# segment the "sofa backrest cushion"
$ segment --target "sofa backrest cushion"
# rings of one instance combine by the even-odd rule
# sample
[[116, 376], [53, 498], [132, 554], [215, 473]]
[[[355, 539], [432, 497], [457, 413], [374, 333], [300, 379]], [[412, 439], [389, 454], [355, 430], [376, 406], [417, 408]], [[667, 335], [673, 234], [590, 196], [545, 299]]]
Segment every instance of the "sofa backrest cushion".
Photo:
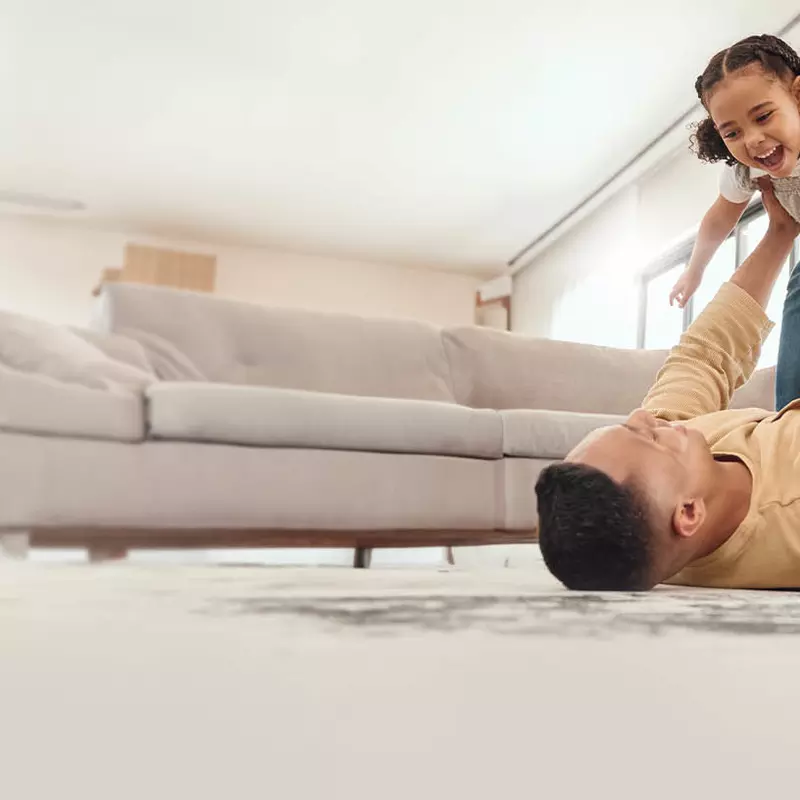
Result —
[[745, 385], [735, 392], [731, 402], [731, 408], [737, 409], [746, 408], [756, 408], [770, 410], [775, 410], [775, 366], [755, 371], [751, 378]]
[[101, 329], [141, 340], [147, 349], [157, 338], [178, 350], [194, 369], [185, 368], [185, 379], [248, 385], [258, 385], [363, 396], [388, 397], [455, 402], [439, 327], [411, 320], [369, 319], [348, 315], [259, 306], [208, 295], [142, 285], [109, 283], [103, 289], [97, 322]]
[[450, 364], [456, 402], [478, 408], [515, 409], [519, 408], [559, 410], [603, 414], [626, 414], [639, 405], [655, 378], [666, 357], [666, 351], [625, 350], [535, 338], [475, 327], [456, 327], [444, 331], [444, 343]]
[[[515, 409], [545, 409], [600, 414], [627, 414], [641, 404], [668, 355], [667, 350], [629, 350], [534, 338], [474, 327], [446, 329], [443, 334], [446, 352], [449, 360], [456, 402], [478, 408]], [[774, 410], [775, 367], [756, 371], [749, 382], [734, 394], [730, 407]]]

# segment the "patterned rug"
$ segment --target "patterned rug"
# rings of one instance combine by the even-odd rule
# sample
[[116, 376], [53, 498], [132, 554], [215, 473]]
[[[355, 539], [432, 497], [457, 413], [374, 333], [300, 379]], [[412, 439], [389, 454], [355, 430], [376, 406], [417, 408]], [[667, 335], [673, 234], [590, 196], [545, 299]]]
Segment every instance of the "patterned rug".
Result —
[[800, 593], [709, 590], [661, 587], [650, 593], [571, 593], [554, 581], [539, 560], [525, 569], [464, 570], [452, 569], [404, 569], [360, 570], [328, 568], [262, 568], [248, 564], [219, 566], [118, 564], [102, 566], [64, 565], [9, 565], [0, 586], [0, 616], [21, 607], [57, 616], [64, 614], [155, 613], [163, 620], [179, 621], [191, 617], [258, 618], [260, 624], [319, 634], [401, 636], [429, 632], [454, 634], [475, 631], [499, 635], [612, 638], [629, 635], [652, 637], [673, 634], [792, 636], [800, 634]]

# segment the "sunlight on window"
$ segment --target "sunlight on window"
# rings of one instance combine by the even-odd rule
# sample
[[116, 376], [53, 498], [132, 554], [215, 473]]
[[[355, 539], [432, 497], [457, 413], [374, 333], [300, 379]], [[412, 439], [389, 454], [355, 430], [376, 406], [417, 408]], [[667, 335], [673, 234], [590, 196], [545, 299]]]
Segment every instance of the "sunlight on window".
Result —
[[693, 317], [697, 316], [714, 297], [722, 284], [730, 279], [736, 268], [736, 237], [731, 237], [723, 243], [707, 267], [701, 284], [694, 297], [692, 307]]
[[742, 260], [750, 256], [767, 231], [768, 225], [768, 218], [766, 214], [761, 214], [745, 224], [741, 226], [741, 235], [742, 251], [741, 256]]
[[645, 328], [644, 347], [648, 349], [669, 349], [679, 341], [683, 325], [683, 310], [669, 304], [669, 294], [674, 284], [684, 269], [685, 264], [679, 264], [661, 275], [650, 280], [647, 285]]
[[[663, 349], [671, 347], [678, 342], [683, 326], [683, 314], [668, 305], [669, 292], [684, 268], [682, 262], [646, 284], [645, 327], [644, 346], [649, 349]], [[732, 236], [722, 244], [705, 271], [704, 278], [693, 299], [690, 318], [695, 319], [713, 298], [721, 285], [731, 277], [737, 266], [737, 250], [736, 237]], [[791, 256], [781, 271], [766, 309], [767, 315], [775, 324], [775, 328], [766, 341], [758, 364], [759, 368], [774, 366], [777, 361], [782, 313], [788, 282], [793, 264]], [[740, 226], [738, 232], [740, 247], [739, 258], [741, 262], [752, 254], [765, 234], [769, 225], [767, 214], [761, 213]]]
[[565, 295], [554, 311], [551, 334], [553, 339], [624, 348], [636, 348], [637, 287], [635, 280], [623, 274], [612, 279], [605, 275], [594, 276], [583, 280]]

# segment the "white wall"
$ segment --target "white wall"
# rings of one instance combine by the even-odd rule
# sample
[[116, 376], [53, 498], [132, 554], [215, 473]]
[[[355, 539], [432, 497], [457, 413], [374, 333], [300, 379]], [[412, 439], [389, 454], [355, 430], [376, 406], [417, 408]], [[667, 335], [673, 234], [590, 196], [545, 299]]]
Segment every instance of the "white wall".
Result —
[[636, 347], [638, 319], [638, 276], [654, 258], [697, 227], [703, 214], [717, 196], [719, 167], [703, 164], [685, 148], [634, 184], [627, 187], [557, 241], [514, 278], [512, 327], [515, 331], [529, 335], [623, 347]]
[[649, 260], [661, 253], [677, 240], [695, 230], [704, 214], [718, 196], [721, 166], [705, 164], [695, 157], [688, 149], [684, 149], [639, 181], [638, 234], [640, 251], [645, 260]]
[[92, 292], [104, 267], [121, 266], [124, 244], [129, 241], [217, 254], [217, 293], [231, 298], [272, 305], [347, 312], [373, 316], [410, 317], [444, 325], [473, 323], [475, 293], [480, 283], [479, 278], [460, 274], [277, 252], [259, 248], [221, 246], [156, 238], [119, 231], [98, 230], [58, 220], [0, 216], [0, 307], [67, 324], [84, 325], [91, 316]]
[[628, 187], [546, 250], [532, 265], [515, 276], [512, 297], [512, 327], [514, 331], [533, 336], [547, 337], [571, 341], [594, 342], [621, 347], [636, 347], [636, 330], [637, 287], [635, 277], [639, 265], [636, 246], [637, 189]]

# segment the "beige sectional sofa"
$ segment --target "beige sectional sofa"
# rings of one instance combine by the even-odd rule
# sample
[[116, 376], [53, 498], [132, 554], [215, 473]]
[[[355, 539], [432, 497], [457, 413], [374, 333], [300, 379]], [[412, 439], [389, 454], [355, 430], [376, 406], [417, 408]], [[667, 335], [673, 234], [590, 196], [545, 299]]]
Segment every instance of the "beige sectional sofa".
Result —
[[[88, 330], [70, 330], [9, 314], [0, 315], [0, 538], [8, 549], [23, 553], [26, 546], [87, 546], [97, 557], [132, 547], [346, 546], [364, 550], [378, 546], [462, 545], [532, 541], [536, 517], [534, 483], [543, 466], [564, 456], [589, 430], [615, 421], [638, 405], [664, 359], [664, 352], [625, 351], [534, 339], [471, 327], [441, 329], [425, 323], [266, 308], [199, 294], [135, 285], [107, 284], [99, 298], [96, 318]], [[773, 374], [765, 370], [737, 394], [738, 406], [772, 404]]]

